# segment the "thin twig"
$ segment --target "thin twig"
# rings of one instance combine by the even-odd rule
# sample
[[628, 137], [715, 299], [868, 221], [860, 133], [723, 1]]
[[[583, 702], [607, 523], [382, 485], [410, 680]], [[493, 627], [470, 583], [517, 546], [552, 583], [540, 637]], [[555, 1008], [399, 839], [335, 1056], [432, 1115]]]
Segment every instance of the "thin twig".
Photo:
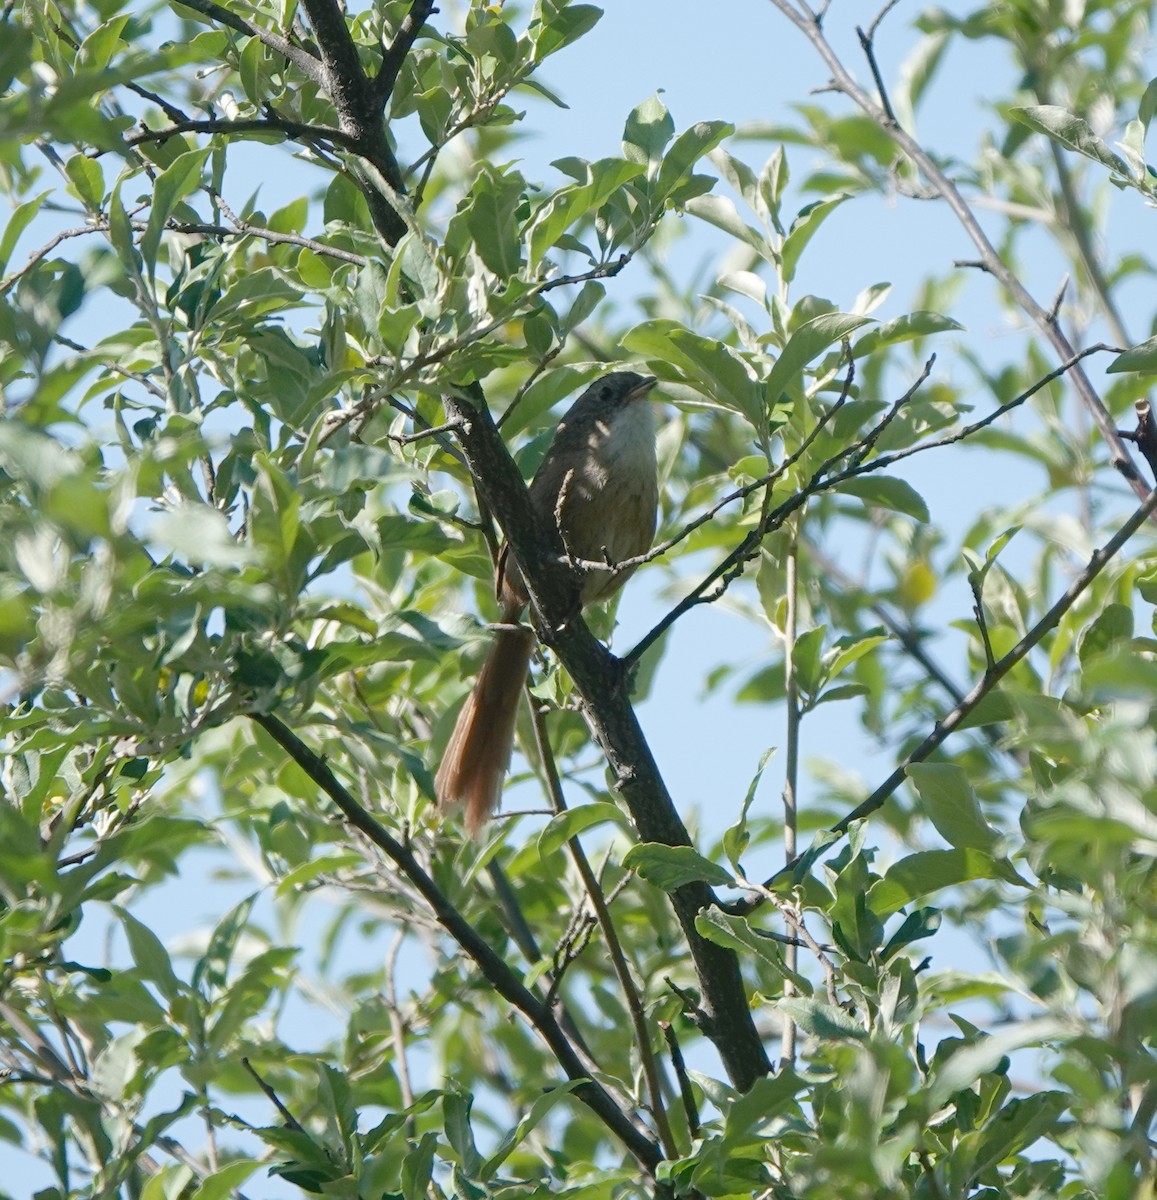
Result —
[[187, 133], [238, 135], [248, 133], [275, 133], [294, 140], [309, 140], [318, 139], [331, 142], [353, 151], [357, 150], [357, 139], [338, 127], [293, 121], [273, 115], [262, 118], [236, 119], [211, 118], [201, 119], [184, 119], [159, 129], [153, 129], [143, 124], [134, 132], [124, 135], [124, 142], [131, 147], [144, 143], [163, 143], [176, 136]]
[[[1157, 490], [1152, 490], [1104, 547], [1094, 551], [1085, 567], [1060, 597], [1013, 648], [987, 670], [962, 701], [935, 723], [932, 730], [923, 740], [867, 798], [832, 826], [829, 832], [842, 835], [856, 822], [876, 812], [892, 795], [905, 780], [909, 766], [926, 760], [956, 731], [997, 686], [1063, 618], [1093, 581], [1133, 535], [1157, 510]], [[779, 880], [790, 876], [803, 856], [799, 856], [765, 882], [764, 887], [773, 887]], [[745, 913], [758, 906], [757, 902], [744, 902], [728, 907], [726, 911]]]
[[679, 1087], [681, 1100], [691, 1137], [697, 1138], [700, 1128], [700, 1119], [695, 1094], [688, 1075], [684, 1058], [675, 1032], [670, 1022], [662, 1021], [660, 1025]]
[[393, 92], [403, 63], [426, 21], [436, 10], [433, 0], [412, 0], [410, 9], [404, 18], [388, 50], [383, 56], [377, 75], [370, 82], [370, 99], [379, 111], [383, 110]]
[[[791, 862], [797, 855], [797, 808], [799, 745], [801, 717], [799, 683], [795, 668], [795, 645], [798, 634], [797, 624], [799, 592], [798, 577], [798, 527], [793, 527], [790, 533], [786, 559], [786, 602], [785, 625], [783, 636], [786, 716], [785, 739], [785, 776], [782, 797], [784, 816], [783, 838], [785, 858]], [[781, 1063], [787, 1067], [794, 1063], [796, 1047], [796, 1029], [794, 1021], [785, 1016], [781, 1040]], [[797, 969], [797, 952], [795, 946], [787, 946], [784, 952], [785, 963], [793, 975]], [[786, 999], [794, 994], [794, 984], [790, 975], [784, 979], [783, 994]]]
[[[661, 1081], [648, 1027], [645, 1009], [600, 885], [577, 836], [573, 836], [566, 842], [598, 921], [613, 969], [631, 1018], [636, 1044], [650, 1096], [650, 1107], [660, 1139], [668, 1158], [676, 1158], [681, 1154], [669, 1123], [663, 1100]], [[567, 807], [542, 708], [534, 702], [528, 685], [536, 747], [542, 764], [546, 792], [557, 815], [565, 811]]]
[[321, 66], [316, 57], [303, 47], [299, 47], [280, 35], [246, 20], [213, 0], [181, 0], [182, 4], [246, 36], [254, 37], [294, 64], [316, 84], [321, 85], [325, 82]]
[[888, 96], [887, 90], [875, 56], [873, 36], [876, 26], [883, 15], [891, 5], [890, 3], [872, 24], [871, 31], [866, 33], [861, 27], [857, 26], [856, 31], [860, 44], [866, 58], [877, 89], [877, 93], [881, 107], [889, 125], [894, 126], [898, 124]]
[[276, 1108], [287, 1128], [302, 1134], [307, 1132], [281, 1100], [272, 1087], [262, 1077], [252, 1065], [248, 1057], [242, 1055], [241, 1062], [244, 1068], [254, 1080], [259, 1088]]
[[[398, 1002], [396, 984], [396, 973], [399, 954], [410, 930], [401, 924], [387, 953], [384, 968], [383, 996], [390, 1020], [392, 1046], [392, 1060], [396, 1067], [403, 1106], [409, 1110], [415, 1102], [410, 1077], [406, 1041], [406, 1026]], [[416, 1137], [416, 1120], [412, 1112], [407, 1119], [408, 1136]]]

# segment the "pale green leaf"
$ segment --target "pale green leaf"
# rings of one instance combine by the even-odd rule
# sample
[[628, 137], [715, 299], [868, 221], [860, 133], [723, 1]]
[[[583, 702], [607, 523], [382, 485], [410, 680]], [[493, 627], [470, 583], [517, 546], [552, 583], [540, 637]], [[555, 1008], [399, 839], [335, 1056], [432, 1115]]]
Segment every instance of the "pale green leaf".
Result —
[[954, 763], [915, 763], [908, 766], [907, 773], [920, 796], [922, 810], [945, 840], [956, 849], [972, 848], [992, 854], [1000, 835], [988, 822], [962, 768]]
[[691, 846], [673, 846], [656, 843], [644, 843], [632, 847], [624, 857], [623, 865], [635, 871], [647, 881], [665, 891], [671, 892], [688, 883], [702, 881], [714, 886], [730, 886], [735, 882], [730, 872], [700, 855]]

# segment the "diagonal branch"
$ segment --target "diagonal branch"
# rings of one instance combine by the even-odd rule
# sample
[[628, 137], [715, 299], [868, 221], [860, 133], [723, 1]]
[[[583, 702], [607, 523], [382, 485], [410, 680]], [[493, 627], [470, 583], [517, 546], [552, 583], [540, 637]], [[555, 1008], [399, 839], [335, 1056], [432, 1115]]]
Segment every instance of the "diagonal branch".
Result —
[[[1060, 621], [1104, 568], [1118, 553], [1133, 534], [1157, 512], [1157, 490], [1150, 490], [1148, 495], [1105, 546], [1095, 551], [1084, 568], [1062, 595], [1011, 650], [989, 667], [982, 677], [961, 701], [934, 725], [933, 729], [923, 740], [865, 800], [830, 828], [830, 833], [843, 834], [856, 822], [876, 812], [904, 782], [909, 766], [926, 760], [957, 730], [998, 685]], [[788, 863], [763, 885], [767, 889], [791, 875], [809, 851]], [[757, 897], [727, 906], [727, 911], [748, 913], [763, 901]]]
[[327, 125], [298, 122], [272, 115], [262, 118], [232, 120], [224, 119], [183, 119], [161, 129], [152, 129], [144, 125], [124, 137], [125, 144], [132, 146], [147, 142], [162, 143], [183, 133], [225, 134], [266, 133], [280, 134], [288, 138], [307, 141], [320, 140], [327, 141], [351, 150], [356, 150], [356, 141], [347, 131]]
[[323, 80], [321, 65], [313, 54], [282, 36], [246, 20], [231, 10], [211, 0], [179, 0], [180, 4], [244, 35], [254, 37], [298, 67], [315, 83], [322, 84]]
[[[922, 146], [895, 121], [852, 77], [828, 41], [818, 20], [801, 12], [788, 0], [771, 0], [772, 4], [808, 38], [832, 74], [832, 88], [846, 96], [884, 131], [921, 172], [948, 205], [977, 249], [984, 269], [993, 275], [1020, 309], [1029, 317], [1062, 360], [1071, 360], [1076, 352], [1051, 313], [1040, 305], [1001, 258], [959, 190]], [[1084, 371], [1078, 367], [1072, 371], [1073, 385], [1109, 448], [1112, 463], [1140, 498], [1145, 498], [1149, 490], [1108, 412]]]
[[490, 985], [535, 1027], [570, 1080], [580, 1081], [574, 1093], [597, 1114], [652, 1177], [663, 1155], [659, 1145], [639, 1131], [631, 1118], [614, 1100], [602, 1085], [592, 1080], [570, 1041], [565, 1036], [549, 1007], [533, 994], [506, 962], [453, 905], [407, 846], [392, 836], [347, 790], [324, 760], [279, 719], [271, 714], [249, 713], [252, 720], [263, 728], [340, 810], [346, 820], [392, 861], [430, 906], [439, 923], [475, 963]]
[[[716, 600], [742, 572], [746, 564], [759, 554], [762, 542], [813, 496], [832, 490], [847, 480], [884, 469], [914, 455], [965, 440], [1025, 402], [1049, 383], [1072, 369], [1084, 358], [1092, 354], [1115, 348], [1099, 342], [1075, 354], [1011, 400], [998, 406], [984, 417], [945, 436], [911, 446], [864, 462], [862, 451], [876, 442], [880, 433], [879, 422], [861, 439], [821, 465], [805, 486], [766, 514], [755, 528], [689, 593], [666, 613], [656, 624], [624, 657], [624, 662], [633, 663], [681, 617], [693, 607]], [[660, 554], [698, 524], [715, 515], [724, 505], [746, 496], [777, 477], [781, 469], [777, 468], [773, 473], [726, 496], [683, 531], [657, 549]], [[849, 460], [853, 464], [843, 470], [828, 474], [840, 460]], [[633, 559], [615, 564], [619, 569], [636, 564]], [[894, 404], [883, 420], [891, 420]], [[639, 556], [640, 563], [655, 555]], [[923, 373], [916, 386], [927, 376]]]
[[383, 110], [392, 93], [406, 57], [425, 23], [436, 10], [433, 0], [412, 0], [411, 8], [403, 20], [389, 48], [384, 55], [379, 69], [370, 86], [371, 99], [379, 111]]
[[[568, 847], [601, 929], [609, 957], [633, 1026], [636, 1045], [650, 1097], [651, 1112], [667, 1156], [672, 1159], [679, 1158], [680, 1148], [674, 1138], [664, 1105], [662, 1085], [647, 1023], [645, 1008], [600, 882], [590, 864], [578, 835], [568, 838]], [[550, 742], [543, 711], [535, 702], [528, 689], [535, 740], [542, 764], [547, 791], [556, 815], [566, 811], [567, 807], [561, 781]]]

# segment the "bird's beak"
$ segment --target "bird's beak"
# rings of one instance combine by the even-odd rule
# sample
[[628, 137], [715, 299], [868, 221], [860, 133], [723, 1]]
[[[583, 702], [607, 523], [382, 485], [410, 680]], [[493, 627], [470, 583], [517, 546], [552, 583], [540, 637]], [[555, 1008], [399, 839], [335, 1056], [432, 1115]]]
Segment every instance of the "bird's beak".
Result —
[[658, 382], [657, 378], [653, 377], [647, 377], [629, 393], [626, 398], [629, 403], [643, 398], [657, 386]]

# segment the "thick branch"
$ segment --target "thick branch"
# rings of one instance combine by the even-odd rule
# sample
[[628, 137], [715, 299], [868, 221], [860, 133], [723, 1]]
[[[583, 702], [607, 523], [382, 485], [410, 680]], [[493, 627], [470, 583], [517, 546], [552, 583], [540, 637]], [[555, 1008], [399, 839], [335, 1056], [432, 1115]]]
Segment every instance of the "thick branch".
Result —
[[[498, 520], [522, 569], [541, 637], [550, 645], [573, 678], [595, 736], [606, 756], [641, 840], [672, 845], [692, 844], [647, 744], [626, 691], [622, 664], [592, 636], [582, 619], [572, 614], [573, 586], [557, 529], [535, 517], [524, 483], [499, 434], [479, 388], [473, 388], [471, 401], [446, 396], [447, 417], [462, 422], [458, 437], [482, 500]], [[702, 1030], [717, 1048], [731, 1081], [743, 1090], [772, 1070], [750, 1012], [736, 954], [702, 938], [694, 925], [697, 914], [718, 901], [704, 882], [682, 886], [672, 894], [672, 902], [690, 948], [702, 994]]]
[[429, 905], [441, 925], [475, 963], [489, 984], [534, 1025], [569, 1078], [582, 1081], [574, 1091], [622, 1142], [652, 1177], [663, 1156], [659, 1146], [640, 1132], [603, 1086], [591, 1080], [573, 1046], [563, 1033], [549, 1008], [527, 988], [506, 962], [452, 904], [410, 851], [366, 811], [336, 777], [328, 764], [279, 719], [269, 714], [253, 713], [249, 716], [279, 744], [341, 811], [345, 819], [393, 862]]
[[303, 5], [319, 45], [326, 89], [337, 111], [341, 128], [354, 138], [356, 152], [381, 175], [394, 197], [389, 198], [378, 188], [363, 182], [363, 190], [379, 233], [389, 246], [395, 245], [406, 232], [406, 223], [393, 200], [405, 191], [401, 171], [389, 142], [379, 106], [375, 103], [372, 88], [361, 65], [357, 46], [350, 32], [342, 7], [334, 0], [303, 0]]

